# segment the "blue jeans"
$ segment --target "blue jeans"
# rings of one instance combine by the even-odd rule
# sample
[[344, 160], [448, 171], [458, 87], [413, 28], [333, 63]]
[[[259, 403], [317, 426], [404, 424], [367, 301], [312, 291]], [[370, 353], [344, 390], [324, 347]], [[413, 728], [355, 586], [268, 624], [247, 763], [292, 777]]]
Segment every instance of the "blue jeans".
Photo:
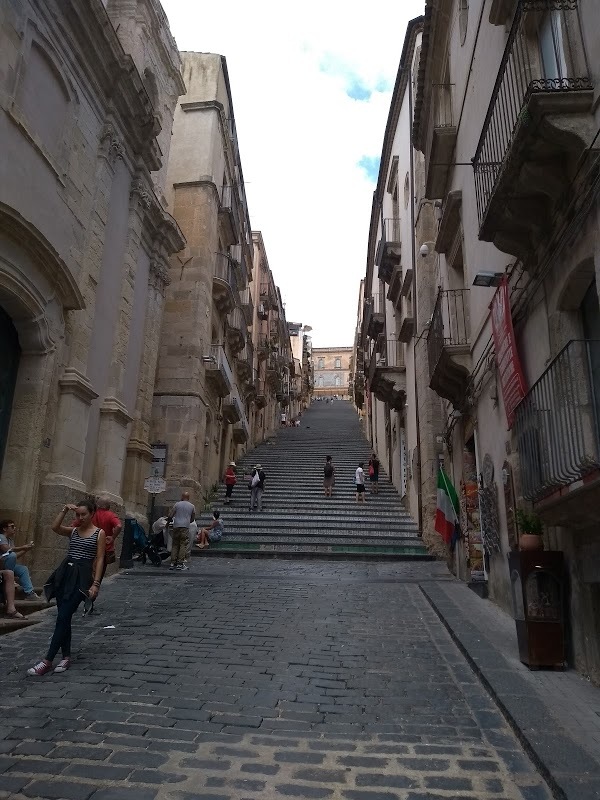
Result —
[[34, 588], [32, 584], [28, 569], [26, 566], [17, 563], [17, 557], [14, 553], [10, 553], [0, 560], [0, 565], [7, 570], [13, 571], [16, 580], [20, 585], [26, 595], [34, 592]]

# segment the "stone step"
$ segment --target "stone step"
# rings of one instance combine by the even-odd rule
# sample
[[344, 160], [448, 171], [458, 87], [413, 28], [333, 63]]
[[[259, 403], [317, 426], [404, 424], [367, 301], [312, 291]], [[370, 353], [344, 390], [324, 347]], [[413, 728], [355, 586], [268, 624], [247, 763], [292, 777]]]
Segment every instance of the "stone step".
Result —
[[423, 545], [405, 545], [399, 546], [360, 544], [331, 544], [279, 543], [263, 544], [256, 542], [234, 542], [225, 540], [202, 550], [193, 549], [193, 557], [248, 557], [297, 559], [302, 558], [392, 560], [434, 560]]
[[[373, 514], [363, 514], [347, 509], [340, 509], [337, 513], [328, 509], [316, 510], [312, 508], [308, 510], [304, 509], [301, 516], [294, 510], [288, 510], [280, 508], [267, 510], [250, 512], [245, 506], [236, 509], [231, 505], [226, 505], [220, 510], [223, 521], [227, 520], [229, 524], [233, 523], [258, 521], [267, 523], [274, 522], [289, 522], [296, 525], [308, 522], [316, 524], [327, 523], [335, 523], [344, 524], [355, 523], [363, 525], [368, 523], [372, 529], [397, 525], [404, 527], [416, 527], [415, 523], [408, 515], [391, 512], [378, 512], [375, 518]], [[198, 516], [198, 521], [207, 522], [212, 521], [212, 513], [204, 512]]]
[[303, 521], [289, 522], [259, 522], [248, 520], [249, 521], [229, 522], [225, 521], [225, 535], [240, 533], [244, 531], [255, 531], [260, 532], [267, 531], [296, 532], [301, 533], [305, 531], [335, 533], [349, 533], [370, 538], [383, 535], [392, 534], [405, 537], [417, 535], [417, 527], [386, 526], [375, 530], [371, 527], [349, 524], [343, 524], [339, 522], [307, 524]]
[[379, 545], [384, 546], [413, 547], [423, 547], [422, 541], [418, 536], [414, 535], [399, 536], [395, 534], [365, 537], [352, 532], [329, 532], [325, 533], [306, 531], [290, 534], [267, 531], [261, 532], [247, 532], [237, 531], [233, 533], [226, 531], [222, 542], [228, 543], [235, 542], [254, 542], [265, 544], [297, 543], [318, 545], [327, 544], [358, 544], [364, 546]]

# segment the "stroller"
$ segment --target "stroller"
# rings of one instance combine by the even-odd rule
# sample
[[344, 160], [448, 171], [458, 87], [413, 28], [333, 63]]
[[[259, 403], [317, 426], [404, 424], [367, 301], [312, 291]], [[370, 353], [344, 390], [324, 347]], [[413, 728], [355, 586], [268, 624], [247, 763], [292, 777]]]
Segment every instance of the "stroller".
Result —
[[133, 551], [139, 554], [139, 559], [143, 565], [148, 560], [155, 566], [160, 566], [162, 562], [161, 558], [155, 546], [152, 545], [143, 527], [135, 520], [130, 520], [133, 527]]

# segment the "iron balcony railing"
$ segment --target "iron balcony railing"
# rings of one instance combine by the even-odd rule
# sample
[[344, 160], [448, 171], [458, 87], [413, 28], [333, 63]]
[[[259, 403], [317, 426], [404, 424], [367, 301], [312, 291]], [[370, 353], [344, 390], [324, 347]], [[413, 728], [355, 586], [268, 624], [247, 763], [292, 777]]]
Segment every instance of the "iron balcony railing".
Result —
[[227, 254], [217, 253], [215, 258], [214, 277], [219, 279], [229, 284], [233, 292], [237, 291], [237, 279], [236, 274], [229, 256]]
[[439, 289], [437, 298], [427, 335], [427, 343], [430, 377], [432, 376], [440, 360], [444, 347], [455, 346], [465, 346], [469, 344], [469, 330], [467, 309], [468, 289], [450, 290]]
[[208, 370], [216, 370], [220, 373], [227, 388], [230, 392], [235, 384], [232, 370], [223, 346], [219, 344], [212, 344], [207, 355], [203, 358]]
[[482, 224], [497, 182], [510, 155], [511, 146], [519, 126], [529, 124], [529, 119], [524, 107], [533, 93], [562, 93], [592, 88], [586, 61], [577, 0], [519, 0], [484, 122], [482, 131], [473, 161], [479, 223]]
[[432, 86], [432, 98], [434, 114], [434, 128], [448, 128], [454, 126], [452, 104], [452, 97], [454, 85], [449, 83], [434, 83]]
[[554, 359], [517, 408], [514, 428], [517, 438], [523, 496], [530, 500], [539, 500], [558, 489], [581, 479], [591, 472], [600, 468], [600, 440], [599, 436], [600, 402], [600, 341], [571, 340]]
[[228, 327], [238, 330], [242, 336], [246, 337], [248, 325], [240, 307], [236, 307], [229, 314], [227, 318]]
[[381, 241], [385, 243], [401, 243], [401, 236], [400, 217], [394, 217], [392, 218], [385, 218], [383, 221]]
[[405, 368], [404, 351], [403, 343], [395, 339], [382, 341], [383, 346], [375, 347], [373, 351], [369, 362], [368, 377], [371, 383], [378, 369], [393, 370], [401, 370]]

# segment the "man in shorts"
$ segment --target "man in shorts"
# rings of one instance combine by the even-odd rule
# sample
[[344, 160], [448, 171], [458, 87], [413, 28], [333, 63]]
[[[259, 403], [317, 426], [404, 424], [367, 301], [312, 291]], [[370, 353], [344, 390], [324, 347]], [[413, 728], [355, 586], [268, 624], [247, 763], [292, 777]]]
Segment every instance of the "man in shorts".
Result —
[[360, 462], [357, 469], [355, 474], [356, 496], [356, 503], [365, 502], [365, 476], [363, 468], [365, 462]]

